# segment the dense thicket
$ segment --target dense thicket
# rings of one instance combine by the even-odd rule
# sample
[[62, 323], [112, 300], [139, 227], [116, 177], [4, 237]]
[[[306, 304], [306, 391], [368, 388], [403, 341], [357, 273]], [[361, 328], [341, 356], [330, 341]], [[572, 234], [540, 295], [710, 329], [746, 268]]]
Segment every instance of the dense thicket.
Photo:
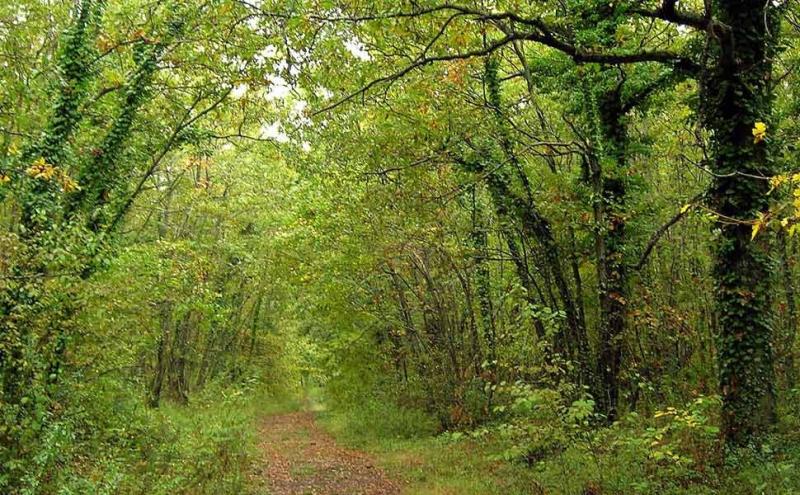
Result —
[[[355, 410], [371, 431], [403, 435], [461, 430], [503, 439], [509, 461], [529, 464], [594, 459], [583, 493], [684, 493], [726, 491], [790, 493], [800, 485], [784, 466], [796, 458], [797, 249], [795, 231], [800, 218], [800, 173], [796, 169], [796, 5], [762, 0], [473, 2], [321, 1], [50, 2], [25, 0], [0, 5], [0, 384], [0, 491], [12, 493], [235, 493], [245, 489], [247, 420], [253, 397], [319, 387], [332, 410]], [[731, 471], [749, 473], [748, 455], [762, 468], [745, 483], [724, 484]], [[604, 478], [602, 462], [624, 458], [631, 472]]]

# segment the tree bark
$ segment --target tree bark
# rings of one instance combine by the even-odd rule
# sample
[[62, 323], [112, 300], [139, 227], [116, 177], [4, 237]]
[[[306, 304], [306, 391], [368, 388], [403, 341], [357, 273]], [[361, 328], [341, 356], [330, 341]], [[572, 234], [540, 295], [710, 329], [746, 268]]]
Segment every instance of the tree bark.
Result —
[[618, 417], [619, 390], [619, 376], [622, 359], [622, 341], [626, 327], [626, 307], [628, 296], [628, 273], [624, 252], [626, 237], [625, 203], [627, 190], [625, 178], [627, 161], [626, 156], [627, 133], [621, 96], [622, 81], [618, 81], [612, 89], [603, 91], [598, 100], [597, 111], [600, 129], [602, 158], [589, 157], [593, 163], [590, 181], [596, 196], [594, 210], [596, 226], [595, 242], [600, 314], [598, 344], [597, 374], [599, 395], [597, 399], [599, 409], [610, 422]]
[[713, 169], [715, 176], [710, 193], [711, 206], [719, 216], [714, 254], [715, 301], [719, 320], [718, 360], [722, 401], [723, 432], [728, 446], [745, 445], [768, 429], [775, 419], [775, 395], [773, 346], [773, 326], [770, 295], [771, 262], [765, 234], [751, 240], [752, 223], [759, 213], [768, 210], [768, 181], [757, 177], [773, 175], [769, 153], [769, 139], [755, 139], [752, 130], [757, 122], [768, 122], [771, 110], [771, 63], [779, 27], [777, 8], [761, 0], [717, 0], [714, 5], [721, 27], [713, 35], [715, 62], [702, 81], [702, 98], [707, 127], [712, 131]]

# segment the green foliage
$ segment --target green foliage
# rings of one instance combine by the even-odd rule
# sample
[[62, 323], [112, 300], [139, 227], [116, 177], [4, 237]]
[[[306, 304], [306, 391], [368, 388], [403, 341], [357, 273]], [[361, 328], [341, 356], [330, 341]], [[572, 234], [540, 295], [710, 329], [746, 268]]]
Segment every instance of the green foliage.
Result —
[[401, 406], [386, 400], [380, 400], [376, 398], [366, 398], [362, 402], [349, 404], [345, 407], [340, 406], [325, 412], [321, 418], [326, 427], [349, 443], [362, 446], [370, 438], [393, 439], [408, 439], [428, 436], [436, 431], [437, 425], [434, 418], [422, 411]]
[[797, 121], [797, 6], [787, 2], [715, 0], [710, 13], [703, 2], [585, 0], [449, 4], [422, 1], [51, 1], [0, 2], [0, 461], [0, 492], [12, 494], [89, 493], [248, 493], [257, 416], [301, 405], [290, 400], [308, 389], [324, 423], [345, 441], [370, 449], [418, 493], [792, 493], [798, 491], [797, 384], [797, 246], [791, 235], [773, 239], [770, 224], [794, 233], [798, 211], [796, 161], [800, 127]]
[[171, 407], [161, 410], [148, 409], [127, 383], [101, 376], [93, 378], [89, 383], [65, 383], [65, 400], [59, 404], [69, 411], [48, 425], [30, 465], [26, 466], [23, 478], [13, 485], [22, 493], [243, 493], [251, 457], [254, 405], [247, 396], [256, 390], [251, 386], [227, 391], [222, 401], [214, 396], [220, 392], [209, 390], [209, 397], [201, 397], [188, 409]]
[[500, 490], [509, 494], [538, 493], [573, 494], [582, 492], [656, 494], [727, 494], [792, 493], [798, 483], [793, 468], [798, 459], [796, 449], [787, 445], [775, 445], [760, 453], [742, 451], [723, 462], [717, 424], [720, 411], [720, 398], [700, 397], [683, 407], [668, 407], [648, 418], [635, 414], [628, 415], [610, 427], [597, 429], [586, 422], [596, 414], [591, 399], [566, 403], [554, 389], [528, 390], [520, 394], [508, 413], [506, 421], [467, 432], [453, 432], [410, 439], [378, 434], [361, 423], [361, 412], [357, 410], [331, 415], [324, 423], [344, 441], [367, 449], [376, 456], [384, 468], [406, 480], [410, 491], [417, 493], [438, 493], [449, 490], [467, 494], [491, 494]]

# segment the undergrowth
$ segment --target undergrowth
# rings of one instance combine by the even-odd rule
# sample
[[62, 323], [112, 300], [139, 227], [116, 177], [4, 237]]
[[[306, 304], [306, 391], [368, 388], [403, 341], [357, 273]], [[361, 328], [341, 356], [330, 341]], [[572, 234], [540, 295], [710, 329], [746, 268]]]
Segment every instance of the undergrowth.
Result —
[[528, 389], [508, 404], [509, 414], [502, 420], [471, 430], [436, 433], [425, 425], [433, 425], [433, 420], [421, 412], [397, 408], [386, 402], [366, 402], [348, 407], [336, 406], [321, 416], [322, 424], [345, 443], [367, 449], [391, 475], [407, 482], [407, 494], [534, 494], [589, 495], [612, 494], [673, 495], [684, 494], [779, 495], [800, 493], [800, 451], [795, 424], [785, 414], [781, 427], [760, 450], [745, 449], [723, 455], [716, 425], [719, 406], [718, 397], [699, 397], [682, 407], [668, 407], [648, 417], [630, 413], [611, 426], [601, 426], [589, 398], [564, 403], [555, 391]]
[[77, 405], [66, 409], [70, 413], [55, 416], [47, 425], [45, 438], [35, 457], [37, 466], [28, 466], [23, 493], [86, 494], [146, 494], [150, 495], [197, 494], [250, 494], [248, 475], [255, 457], [255, 421], [263, 415], [297, 407], [289, 398], [262, 393], [258, 383], [241, 384], [236, 387], [213, 385], [193, 398], [188, 406], [165, 403], [159, 408], [148, 408], [140, 398], [130, 394], [128, 384], [108, 378], [87, 385], [73, 384], [72, 398]]

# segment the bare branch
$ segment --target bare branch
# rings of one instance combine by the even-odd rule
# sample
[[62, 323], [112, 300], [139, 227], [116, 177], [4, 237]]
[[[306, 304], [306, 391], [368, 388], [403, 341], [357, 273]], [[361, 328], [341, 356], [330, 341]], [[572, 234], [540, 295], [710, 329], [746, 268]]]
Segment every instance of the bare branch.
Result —
[[175, 144], [178, 140], [181, 133], [186, 129], [215, 109], [225, 101], [234, 88], [230, 87], [222, 92], [221, 96], [216, 99], [207, 107], [193, 116], [191, 114], [203, 99], [203, 95], [198, 95], [184, 113], [179, 122], [162, 146], [159, 152], [153, 159], [149, 167], [143, 175], [132, 193], [126, 199], [122, 206], [116, 213], [113, 219], [109, 224], [106, 230], [108, 232], [114, 231], [120, 221], [128, 211], [135, 200], [142, 191], [146, 182], [155, 172], [158, 168], [161, 162], [169, 152], [173, 150]]
[[692, 206], [700, 201], [704, 197], [704, 192], [693, 197], [678, 213], [656, 231], [654, 232], [637, 264], [632, 267], [636, 270], [641, 270], [648, 260], [650, 255], [657, 244], [670, 228], [687, 216]]

